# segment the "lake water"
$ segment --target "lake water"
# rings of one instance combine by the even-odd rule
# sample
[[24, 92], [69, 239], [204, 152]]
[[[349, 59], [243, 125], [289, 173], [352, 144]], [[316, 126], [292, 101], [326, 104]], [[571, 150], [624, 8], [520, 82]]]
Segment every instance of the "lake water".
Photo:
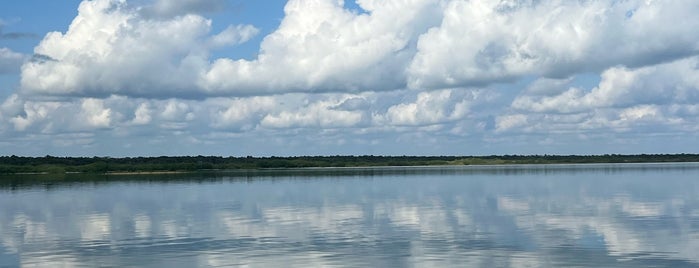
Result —
[[99, 266], [180, 267], [214, 266], [281, 267], [556, 267], [564, 266], [629, 267], [699, 267], [699, 164], [672, 164], [537, 165], [533, 166], [372, 168], [277, 170], [163, 175], [44, 177], [29, 176], [0, 177], [0, 267], [95, 267]]

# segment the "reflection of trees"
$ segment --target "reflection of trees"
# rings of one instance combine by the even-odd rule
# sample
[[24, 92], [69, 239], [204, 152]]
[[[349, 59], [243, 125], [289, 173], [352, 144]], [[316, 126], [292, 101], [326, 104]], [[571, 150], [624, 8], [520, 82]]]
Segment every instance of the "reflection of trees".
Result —
[[264, 169], [248, 169], [204, 171], [188, 173], [144, 174], [123, 174], [117, 175], [95, 174], [36, 174], [0, 175], [0, 189], [18, 190], [27, 188], [38, 187], [49, 189], [79, 186], [107, 184], [117, 182], [127, 182], [151, 184], [156, 183], [187, 183], [226, 182], [280, 181], [293, 180], [314, 180], [332, 178], [355, 178], [400, 176], [405, 177], [436, 176], [482, 176], [486, 175], [507, 176], [544, 176], [586, 174], [593, 174], [601, 176], [619, 174], [631, 172], [639, 173], [650, 172], [666, 172], [683, 173], [699, 171], [699, 163], [647, 163], [645, 164], [561, 164], [539, 165], [497, 165], [475, 166], [421, 166], [329, 168]]

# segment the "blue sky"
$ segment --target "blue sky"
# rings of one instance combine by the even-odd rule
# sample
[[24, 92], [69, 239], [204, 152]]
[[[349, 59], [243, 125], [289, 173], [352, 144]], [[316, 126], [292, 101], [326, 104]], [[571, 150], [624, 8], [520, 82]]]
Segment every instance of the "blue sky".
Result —
[[699, 143], [699, 37], [693, 30], [699, 28], [699, 2], [691, 0], [667, 1], [560, 1], [494, 0], [478, 1], [432, 0], [379, 1], [295, 0], [286, 1], [204, 0], [138, 0], [32, 1], [3, 2], [0, 11], [0, 153], [4, 155], [128, 156], [145, 155], [320, 155], [355, 154], [429, 155], [550, 154], [659, 153], [696, 153]]

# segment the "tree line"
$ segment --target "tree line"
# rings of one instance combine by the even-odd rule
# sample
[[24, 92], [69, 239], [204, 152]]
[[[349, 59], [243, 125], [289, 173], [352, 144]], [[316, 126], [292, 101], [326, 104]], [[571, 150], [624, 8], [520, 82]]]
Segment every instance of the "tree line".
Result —
[[110, 157], [58, 157], [49, 155], [42, 157], [0, 156], [0, 174], [41, 173], [90, 173], [135, 172], [186, 171], [243, 169], [296, 168], [321, 167], [360, 167], [383, 166], [423, 166], [446, 165], [487, 165], [510, 164], [553, 164], [576, 163], [638, 163], [661, 162], [699, 162], [699, 154], [642, 154], [632, 155], [606, 154], [604, 155], [501, 155], [479, 156], [378, 156], [372, 155], [350, 156], [306, 156], [284, 157], [257, 157], [183, 156], [135, 157], [114, 158]]

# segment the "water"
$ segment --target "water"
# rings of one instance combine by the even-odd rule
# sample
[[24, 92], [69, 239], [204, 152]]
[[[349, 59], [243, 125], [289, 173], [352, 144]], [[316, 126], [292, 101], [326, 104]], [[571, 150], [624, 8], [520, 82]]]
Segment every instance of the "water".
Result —
[[562, 266], [599, 267], [699, 267], [699, 164], [611, 164], [607, 165], [555, 165], [533, 166], [374, 168], [252, 171], [172, 175], [41, 177], [0, 177], [0, 267], [95, 267], [99, 266], [180, 267], [215, 266], [276, 267], [558, 267]]

